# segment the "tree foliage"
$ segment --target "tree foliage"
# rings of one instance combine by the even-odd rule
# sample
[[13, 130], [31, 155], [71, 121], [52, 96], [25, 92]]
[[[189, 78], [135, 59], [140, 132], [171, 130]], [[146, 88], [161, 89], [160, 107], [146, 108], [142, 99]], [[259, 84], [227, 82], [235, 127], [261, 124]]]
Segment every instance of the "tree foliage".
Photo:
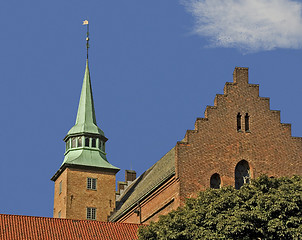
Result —
[[186, 240], [191, 239], [278, 239], [302, 239], [302, 178], [298, 176], [290, 178], [269, 178], [266, 176], [262, 176], [248, 184], [246, 184], [236, 191], [233, 187], [224, 187], [220, 189], [209, 189], [199, 193], [198, 197], [187, 200], [185, 206], [174, 211], [165, 216], [161, 216], [159, 221], [155, 223], [153, 222], [148, 226], [139, 229], [139, 240], [168, 239]]

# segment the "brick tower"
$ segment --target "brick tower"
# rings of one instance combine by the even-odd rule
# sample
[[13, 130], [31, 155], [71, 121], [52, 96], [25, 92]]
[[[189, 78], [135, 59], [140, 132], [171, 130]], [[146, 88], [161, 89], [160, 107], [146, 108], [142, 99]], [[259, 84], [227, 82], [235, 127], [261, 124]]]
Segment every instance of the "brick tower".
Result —
[[75, 125], [71, 128], [64, 139], [66, 143], [66, 149], [64, 161], [59, 169], [50, 180], [55, 181], [54, 202], [54, 217], [72, 219], [89, 219], [93, 220], [106, 221], [111, 212], [115, 207], [115, 176], [119, 169], [108, 162], [105, 151], [105, 144], [108, 139], [105, 136], [103, 131], [97, 126], [96, 121], [92, 92], [88, 61], [87, 59], [85, 72]]

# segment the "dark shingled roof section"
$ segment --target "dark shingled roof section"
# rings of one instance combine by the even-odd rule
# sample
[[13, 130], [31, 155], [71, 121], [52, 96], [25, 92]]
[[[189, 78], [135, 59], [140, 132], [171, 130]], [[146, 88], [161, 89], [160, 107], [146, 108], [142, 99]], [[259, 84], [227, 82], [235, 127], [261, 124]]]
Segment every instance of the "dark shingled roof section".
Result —
[[125, 212], [134, 206], [136, 206], [138, 201], [145, 197], [161, 184], [175, 174], [175, 146], [157, 162], [134, 181], [125, 191], [122, 196], [118, 199], [116, 207], [116, 212], [113, 213], [110, 218], [110, 221], [115, 221]]
[[138, 239], [138, 228], [143, 225], [136, 224], [116, 223], [95, 221], [52, 218], [42, 217], [24, 216], [16, 215], [0, 214], [0, 239], [4, 240], [68, 240], [133, 240]]

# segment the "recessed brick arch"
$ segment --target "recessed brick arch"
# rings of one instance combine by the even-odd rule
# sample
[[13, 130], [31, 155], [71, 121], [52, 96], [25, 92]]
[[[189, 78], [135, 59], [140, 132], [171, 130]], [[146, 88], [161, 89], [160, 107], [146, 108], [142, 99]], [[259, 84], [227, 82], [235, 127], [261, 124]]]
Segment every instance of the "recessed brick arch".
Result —
[[221, 178], [219, 174], [217, 173], [216, 173], [212, 175], [210, 179], [210, 188], [217, 189], [219, 189], [221, 186]]
[[249, 183], [250, 182], [251, 174], [250, 167], [249, 163], [245, 160], [240, 160], [242, 161], [238, 162], [235, 168], [235, 188], [238, 189], [245, 183]]

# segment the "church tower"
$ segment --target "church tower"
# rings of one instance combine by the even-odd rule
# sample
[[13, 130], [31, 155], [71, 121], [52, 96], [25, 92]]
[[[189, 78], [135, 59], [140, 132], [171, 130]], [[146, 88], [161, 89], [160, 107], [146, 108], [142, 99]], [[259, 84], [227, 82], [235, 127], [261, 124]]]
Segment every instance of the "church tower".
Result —
[[64, 139], [66, 146], [65, 157], [61, 166], [51, 179], [55, 182], [54, 201], [54, 209], [53, 216], [57, 218], [78, 219], [82, 220], [87, 219], [102, 221], [107, 221], [108, 217], [115, 207], [115, 176], [119, 169], [108, 162], [105, 151], [106, 138], [103, 131], [97, 126], [94, 106], [88, 62], [87, 57], [86, 68], [82, 88], [75, 125], [70, 130]]

